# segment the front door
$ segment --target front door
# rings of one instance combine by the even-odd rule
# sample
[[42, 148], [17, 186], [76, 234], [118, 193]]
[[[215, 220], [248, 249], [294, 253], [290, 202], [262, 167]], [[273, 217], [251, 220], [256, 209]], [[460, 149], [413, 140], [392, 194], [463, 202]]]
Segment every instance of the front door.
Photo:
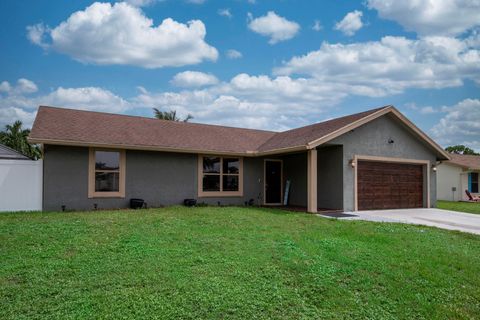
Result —
[[282, 160], [265, 160], [265, 204], [282, 204]]

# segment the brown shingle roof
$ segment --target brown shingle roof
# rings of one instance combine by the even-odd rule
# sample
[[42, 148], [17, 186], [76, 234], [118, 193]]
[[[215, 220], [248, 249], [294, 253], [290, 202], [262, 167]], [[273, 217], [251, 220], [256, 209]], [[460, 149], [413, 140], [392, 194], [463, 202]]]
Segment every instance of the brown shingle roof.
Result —
[[476, 155], [466, 155], [454, 154], [450, 154], [451, 160], [446, 162], [446, 163], [450, 163], [461, 166], [468, 169], [476, 170], [480, 170], [480, 156]]
[[251, 150], [255, 150], [264, 142], [275, 134], [274, 132], [200, 124], [169, 121], [140, 117], [59, 108], [40, 106], [30, 136], [31, 141], [44, 141], [57, 140], [96, 145], [134, 146], [140, 148], [164, 148], [237, 153], [244, 153]]
[[334, 119], [299, 128], [277, 133], [266, 142], [260, 146], [259, 151], [265, 151], [299, 146], [303, 146], [315, 140], [325, 136], [342, 128], [352, 123], [387, 107], [383, 107], [359, 113]]

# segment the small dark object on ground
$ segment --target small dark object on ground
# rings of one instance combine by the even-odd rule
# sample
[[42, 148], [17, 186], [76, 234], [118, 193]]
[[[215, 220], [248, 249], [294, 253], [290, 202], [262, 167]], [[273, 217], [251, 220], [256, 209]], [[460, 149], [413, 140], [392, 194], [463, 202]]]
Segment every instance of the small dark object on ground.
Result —
[[143, 199], [133, 198], [131, 199], [130, 200], [130, 208], [133, 209], [138, 209], [142, 208], [147, 205]]
[[338, 218], [354, 217], [358, 217], [356, 216], [358, 215], [350, 214], [335, 212], [324, 212], [326, 213], [321, 213], [320, 215], [329, 217]]
[[197, 202], [196, 199], [184, 199], [184, 205], [188, 207], [192, 207], [196, 205]]

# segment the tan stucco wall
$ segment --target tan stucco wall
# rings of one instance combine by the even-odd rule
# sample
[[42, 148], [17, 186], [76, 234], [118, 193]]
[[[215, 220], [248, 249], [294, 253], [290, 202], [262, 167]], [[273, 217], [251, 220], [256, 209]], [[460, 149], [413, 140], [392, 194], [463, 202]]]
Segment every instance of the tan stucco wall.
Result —
[[[464, 190], [468, 187], [468, 177], [466, 173], [464, 173], [461, 167], [456, 166], [443, 163], [443, 164], [438, 165], [437, 172], [437, 199], [442, 200], [455, 201], [464, 200], [465, 194]], [[457, 189], [453, 194], [452, 187], [456, 187]]]

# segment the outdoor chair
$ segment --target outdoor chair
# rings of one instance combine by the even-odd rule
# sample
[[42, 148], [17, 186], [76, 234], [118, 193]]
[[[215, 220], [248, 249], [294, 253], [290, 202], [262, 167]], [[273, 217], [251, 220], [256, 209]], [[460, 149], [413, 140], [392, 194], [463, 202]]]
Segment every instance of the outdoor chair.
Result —
[[467, 190], [465, 190], [465, 192], [470, 201], [472, 201], [476, 202], [480, 201], [480, 197], [478, 196], [473, 195]]

